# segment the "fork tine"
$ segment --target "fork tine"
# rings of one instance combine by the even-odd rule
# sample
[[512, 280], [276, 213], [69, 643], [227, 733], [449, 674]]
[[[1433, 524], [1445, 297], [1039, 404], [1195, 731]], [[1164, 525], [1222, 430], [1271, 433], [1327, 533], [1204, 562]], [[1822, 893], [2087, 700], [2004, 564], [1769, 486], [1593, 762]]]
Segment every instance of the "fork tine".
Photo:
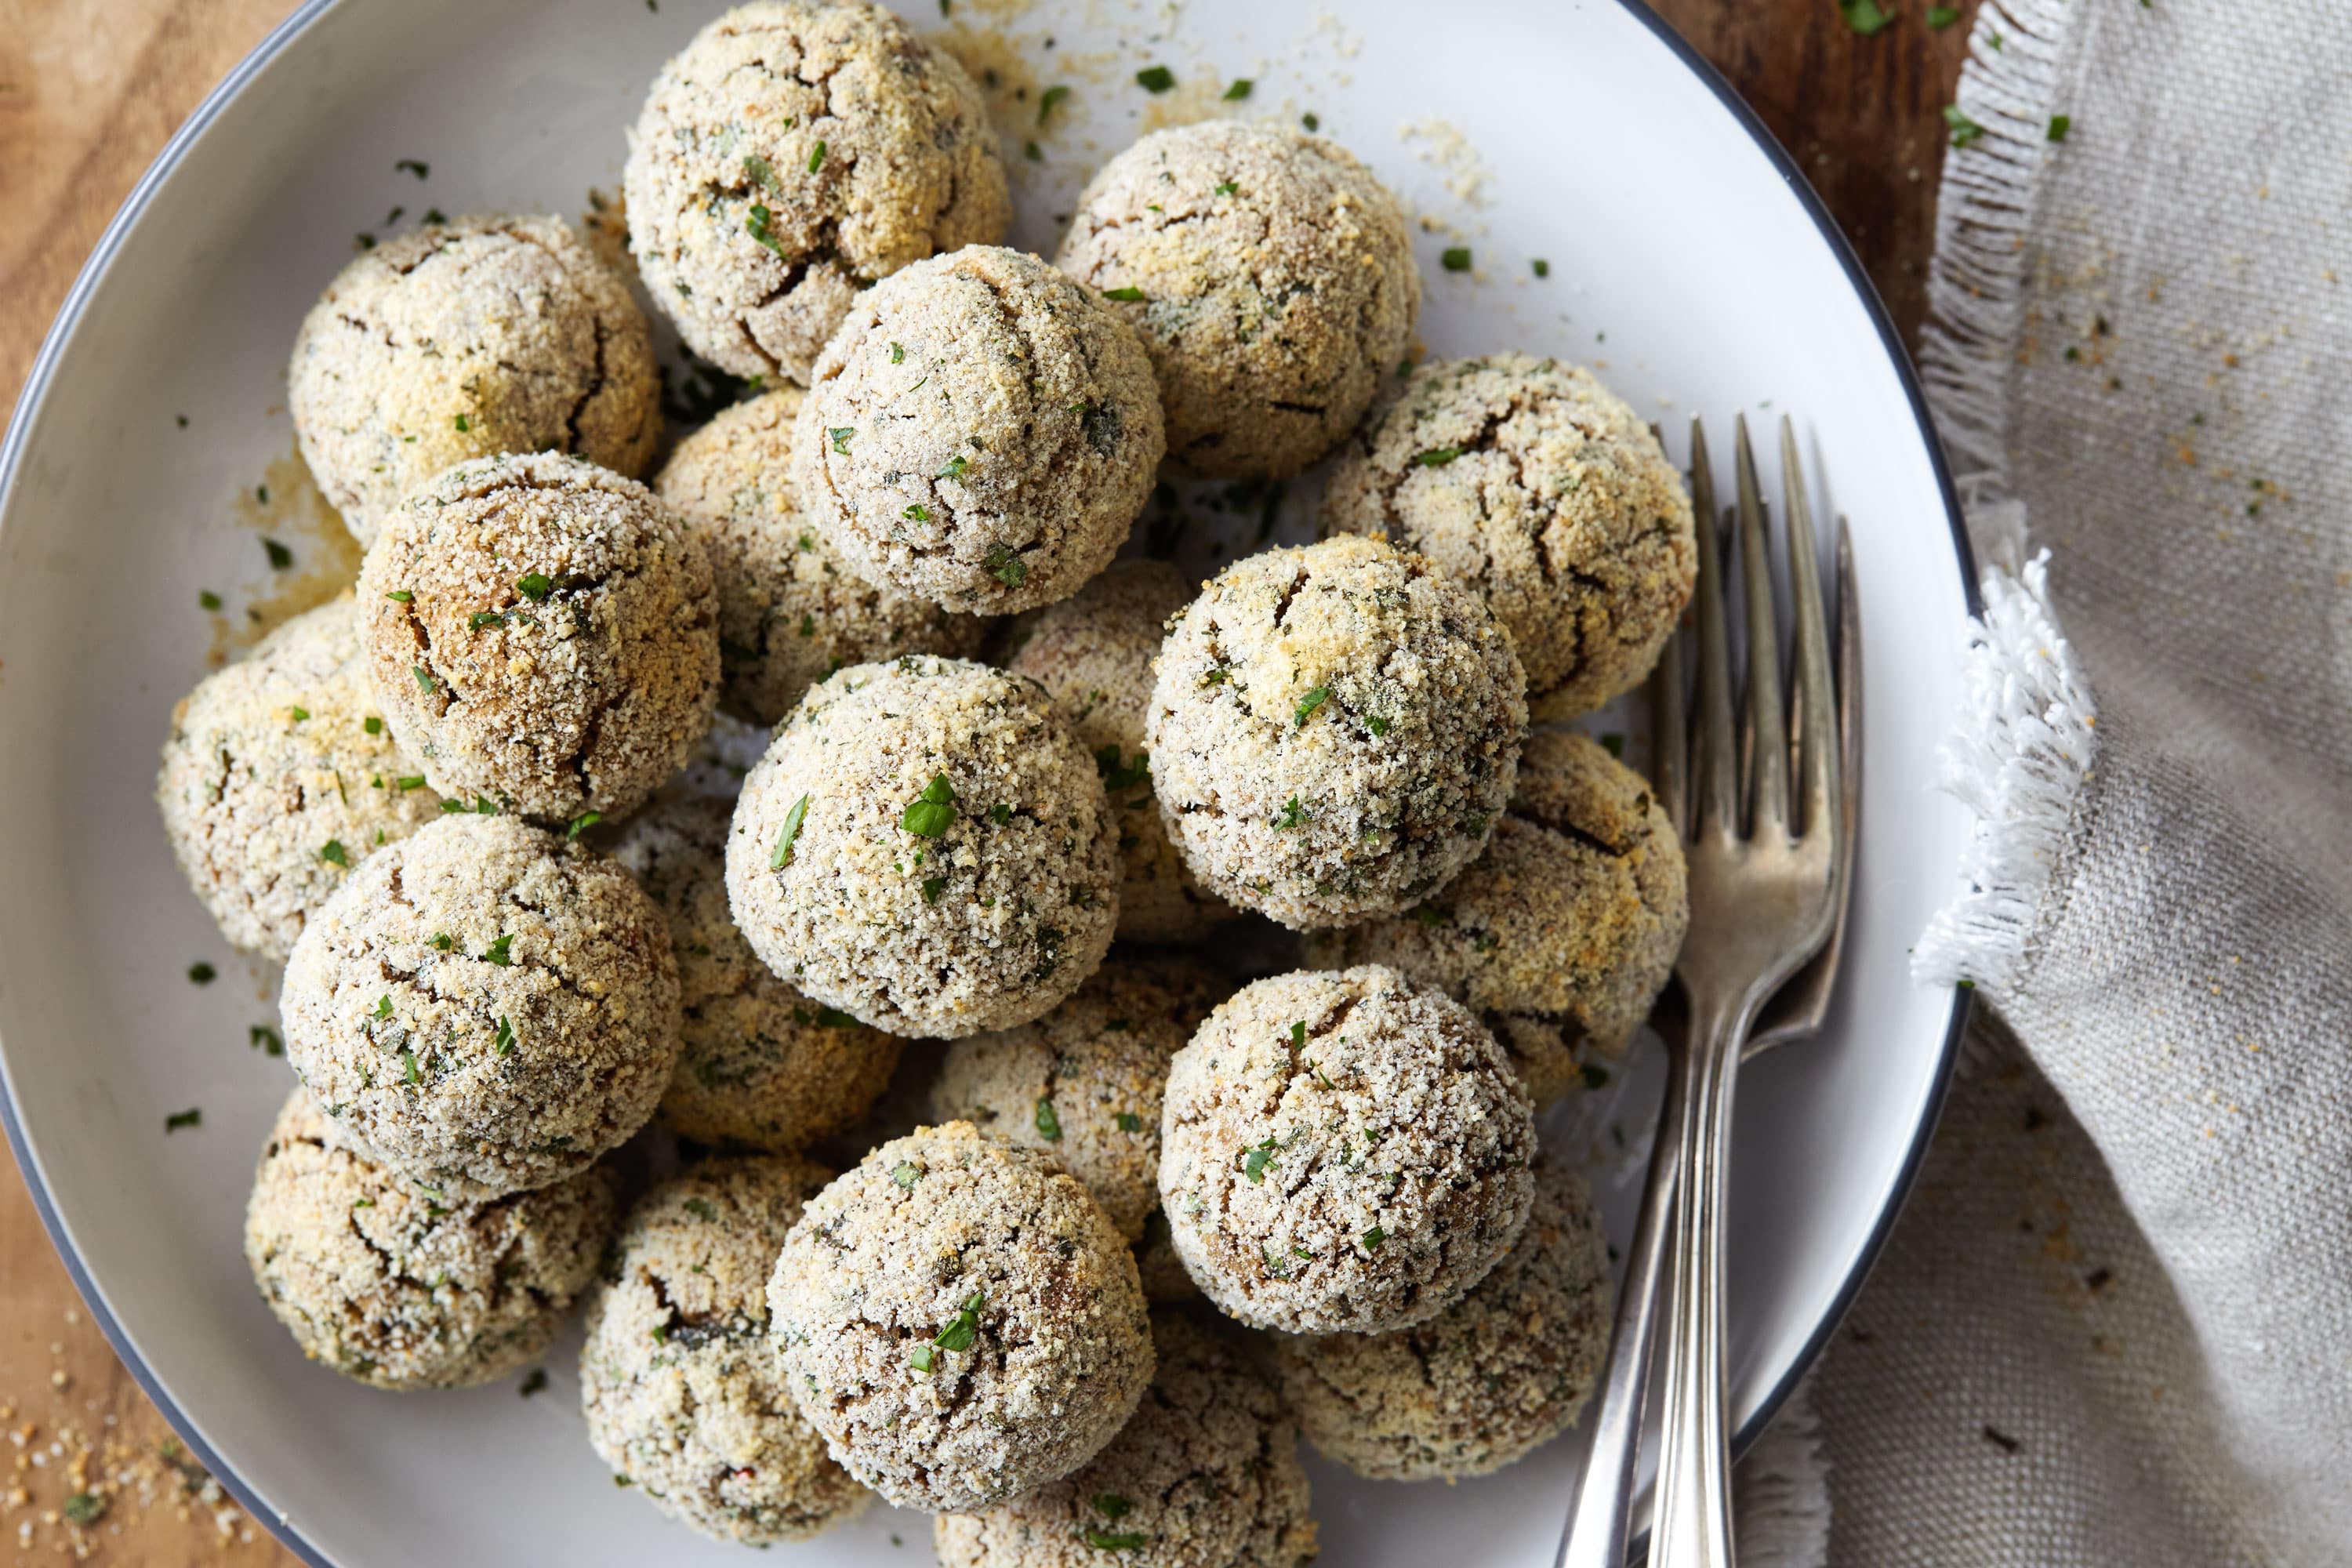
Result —
[[1736, 464], [1739, 531], [1747, 617], [1748, 675], [1742, 720], [1742, 752], [1747, 766], [1752, 834], [1758, 837], [1788, 836], [1788, 752], [1780, 661], [1780, 639], [1767, 535], [1767, 521], [1743, 414], [1736, 421]]
[[1688, 760], [1686, 704], [1683, 682], [1682, 636], [1678, 631], [1664, 645], [1647, 686], [1651, 710], [1652, 754], [1651, 769], [1654, 792], [1678, 839], [1687, 836]]
[[1692, 738], [1694, 802], [1693, 838], [1710, 834], [1731, 837], [1738, 833], [1738, 752], [1732, 716], [1722, 583], [1724, 558], [1717, 542], [1711, 479], [1706, 465], [1704, 437], [1694, 420], [1694, 508], [1698, 561], [1694, 599], [1697, 638], [1697, 698]]
[[[1791, 420], [1784, 416], [1781, 428], [1782, 457], [1796, 626], [1796, 670], [1800, 709], [1801, 794], [1805, 837], [1829, 835], [1836, 844], [1842, 770], [1838, 731], [1850, 721], [1833, 688], [1811, 519]], [[1840, 547], [1841, 616], [1849, 609], [1844, 592], [1850, 545], [1842, 524]]]

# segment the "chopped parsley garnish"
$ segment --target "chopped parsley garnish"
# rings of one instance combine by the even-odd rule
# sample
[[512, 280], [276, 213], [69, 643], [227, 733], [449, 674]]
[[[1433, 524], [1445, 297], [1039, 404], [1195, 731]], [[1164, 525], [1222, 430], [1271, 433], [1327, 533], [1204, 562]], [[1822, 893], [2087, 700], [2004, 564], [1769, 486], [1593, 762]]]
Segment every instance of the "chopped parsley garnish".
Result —
[[1265, 1168], [1276, 1159], [1276, 1139], [1271, 1137], [1248, 1150], [1244, 1157], [1243, 1169], [1246, 1179], [1254, 1184], [1261, 1184]]
[[381, 734], [383, 728], [383, 721], [380, 716], [370, 715], [363, 718], [362, 723], [363, 731], [370, 735]]
[[1472, 252], [1468, 247], [1451, 247], [1441, 253], [1441, 262], [1444, 268], [1450, 272], [1467, 272], [1472, 268]]
[[1960, 12], [1958, 7], [1947, 5], [1930, 5], [1925, 11], [1925, 21], [1930, 29], [1942, 30], [1955, 24], [1960, 18]]
[[217, 594], [210, 590], [201, 590], [198, 596], [201, 608], [209, 611], [219, 611], [223, 605], [223, 601]]
[[891, 1170], [892, 1181], [904, 1190], [912, 1191], [922, 1173], [912, 1163], [901, 1162]]
[[1302, 727], [1316, 710], [1325, 704], [1330, 695], [1328, 686], [1319, 685], [1311, 689], [1301, 698], [1295, 710], [1295, 722], [1297, 727]]
[[1531, 260], [1531, 268], [1534, 276], [1539, 279], [1549, 278], [1551, 266], [1546, 258], [1538, 258]]
[[1139, 1550], [1149, 1544], [1151, 1538], [1148, 1533], [1137, 1531], [1114, 1533], [1102, 1531], [1090, 1525], [1085, 1528], [1081, 1533], [1087, 1545], [1097, 1550], [1108, 1551], [1121, 1551]]
[[825, 141], [820, 139], [814, 146], [806, 166], [807, 173], [814, 174], [819, 171], [826, 157], [827, 144]]
[[1391, 727], [1391, 721], [1383, 716], [1373, 715], [1367, 717], [1366, 722], [1371, 732], [1376, 738], [1385, 736]]
[[1007, 805], [1001, 803], [992, 807], [989, 815], [991, 822], [997, 826], [1003, 826], [1009, 823], [1013, 815], [1011, 807]]
[[[289, 569], [294, 563], [294, 555], [289, 548], [274, 539], [264, 537], [261, 542], [272, 570], [282, 571]], [[265, 502], [267, 498], [266, 488], [261, 493]]]
[[381, 996], [372, 1016], [378, 1018], [389, 1018], [393, 1016], [394, 1011], [391, 996], [387, 994]]
[[1895, 14], [1883, 8], [1877, 0], [1838, 0], [1838, 7], [1850, 28], [1856, 34], [1866, 37], [1874, 36], [1895, 21]]
[[1140, 288], [1130, 286], [1103, 290], [1104, 299], [1126, 302], [1136, 302], [1144, 300], [1146, 297]]
[[1040, 1135], [1049, 1142], [1059, 1142], [1062, 1137], [1062, 1130], [1057, 1113], [1050, 1099], [1041, 1099], [1036, 1101], [1034, 1114], [1035, 1126]]
[[262, 1050], [267, 1057], [280, 1058], [285, 1054], [283, 1037], [276, 1028], [266, 1025], [249, 1026], [249, 1047]]
[[513, 1054], [516, 1047], [516, 1035], [508, 1017], [502, 1016], [499, 1018], [494, 1037], [494, 1047], [497, 1055], [505, 1056]]
[[791, 863], [793, 845], [803, 826], [811, 796], [804, 793], [788, 810], [782, 831], [771, 857], [771, 869], [781, 869]]
[[1236, 195], [1239, 187], [1235, 182], [1228, 180], [1220, 183], [1213, 187], [1213, 194], [1221, 196]]
[[771, 231], [772, 210], [763, 204], [755, 203], [750, 207], [745, 225], [746, 232], [757, 242], [782, 258], [785, 256], [781, 242]]
[[1142, 1131], [1143, 1124], [1139, 1116], [1130, 1111], [1115, 1112], [1114, 1121], [1122, 1131], [1135, 1133]]
[[412, 590], [391, 590], [385, 595], [386, 598], [392, 601], [404, 604], [412, 603], [414, 596]]
[[400, 1053], [404, 1067], [404, 1080], [411, 1085], [422, 1083], [414, 1049], [404, 1048]]
[[1460, 447], [1444, 447], [1423, 451], [1413, 459], [1418, 466], [1431, 468], [1445, 466], [1456, 460], [1464, 453]]
[[1137, 82], [1148, 91], [1156, 95], [1168, 91], [1176, 85], [1176, 79], [1170, 69], [1162, 66], [1153, 66], [1139, 71], [1136, 76]]
[[469, 629], [479, 630], [491, 626], [503, 626], [507, 619], [503, 613], [492, 611], [472, 613], [469, 618]]
[[764, 155], [755, 153], [745, 156], [741, 163], [744, 174], [756, 184], [775, 191], [781, 190], [772, 163]]
[[950, 458], [934, 479], [961, 480], [968, 466], [968, 458], [959, 454]]
[[346, 849], [340, 840], [330, 839], [320, 848], [318, 853], [320, 860], [348, 868], [351, 863]]
[[396, 172], [405, 172], [413, 174], [421, 182], [429, 176], [429, 165], [422, 161], [412, 159], [403, 159], [395, 162], [394, 166]]
[[429, 944], [437, 950], [446, 952], [454, 949], [454, 941], [446, 932], [436, 932], [429, 939]]
[[1368, 1251], [1378, 1249], [1386, 1238], [1385, 1231], [1380, 1226], [1376, 1225], [1364, 1232], [1361, 1240], [1362, 1244]]
[[1115, 742], [1097, 750], [1095, 760], [1107, 792], [1120, 793], [1149, 782], [1148, 752], [1139, 748], [1131, 763], [1122, 763], [1120, 747]]
[[[404, 794], [410, 790], [425, 787], [426, 780], [424, 775], [399, 775], [394, 778], [394, 782], [396, 791]], [[464, 809], [460, 805], [457, 809]]]
[[1115, 1521], [1125, 1517], [1132, 1511], [1132, 1503], [1126, 1497], [1116, 1494], [1099, 1494], [1091, 1499], [1091, 1505], [1097, 1513], [1108, 1519]]
[[856, 432], [854, 427], [827, 427], [826, 433], [835, 452], [843, 455], [849, 455], [849, 443]]
[[187, 971], [187, 977], [191, 983], [199, 985], [210, 984], [216, 977], [218, 972], [208, 963], [200, 961], [191, 965]]
[[193, 1128], [201, 1126], [202, 1112], [200, 1108], [192, 1108], [183, 1111], [167, 1115], [165, 1124], [167, 1135], [182, 1128]]
[[603, 820], [602, 814], [596, 811], [589, 810], [573, 818], [567, 826], [566, 839], [576, 840], [586, 830]]
[[958, 1352], [969, 1350], [976, 1340], [979, 1328], [978, 1314], [985, 1305], [985, 1292], [975, 1290], [954, 1318], [938, 1332], [934, 1342], [941, 1349]]
[[66, 1519], [73, 1524], [87, 1526], [99, 1521], [108, 1510], [108, 1500], [100, 1495], [87, 1491], [78, 1491], [68, 1498], [63, 1505], [62, 1511]]
[[921, 837], [935, 838], [942, 837], [955, 822], [955, 792], [943, 774], [937, 774], [918, 797], [908, 805], [902, 815], [901, 826], [908, 831]]
[[1307, 813], [1297, 795], [1293, 795], [1286, 803], [1282, 814], [1274, 819], [1273, 826], [1278, 829], [1287, 829], [1299, 826]]
[[551, 595], [554, 586], [552, 580], [543, 574], [533, 572], [519, 577], [514, 584], [517, 592], [533, 602], [544, 602]]
[[1312, 112], [1308, 112], [1301, 116], [1301, 122], [1304, 128], [1311, 133], [1319, 131], [1320, 121], [1318, 116]]
[[914, 1346], [909, 1352], [909, 1362], [914, 1370], [927, 1374], [934, 1371], [937, 1359], [936, 1352], [931, 1344], [924, 1343]]
[[1025, 580], [1029, 569], [1026, 561], [1018, 553], [999, 542], [991, 545], [982, 562], [983, 569], [1009, 588], [1019, 588]]
[[293, 722], [301, 722], [310, 719], [310, 715], [309, 710], [299, 706], [294, 706], [289, 709], [290, 717]]
[[1241, 101], [1249, 99], [1254, 89], [1253, 79], [1235, 79], [1228, 87], [1222, 96], [1224, 101]]
[[462, 412], [454, 416], [454, 429], [459, 433], [468, 433], [471, 427], [469, 416]]
[[935, 904], [946, 887], [946, 879], [940, 877], [926, 878], [921, 884], [922, 896], [927, 904]]
[[697, 1197], [685, 1200], [684, 1207], [700, 1220], [715, 1223], [719, 1217], [716, 1208], [706, 1200]]
[[2046, 140], [2051, 142], [2063, 142], [2071, 131], [2071, 115], [2058, 114], [2051, 116], [2046, 130]]
[[1306, 1039], [1306, 1023], [1302, 1020], [1293, 1021], [1288, 1032], [1291, 1047], [1296, 1049], [1303, 1047]]
[[921, 503], [911, 503], [904, 509], [902, 515], [905, 519], [924, 522], [931, 521], [931, 515], [928, 507]]
[[1949, 129], [1949, 145], [1957, 150], [1966, 148], [1980, 139], [1984, 133], [1984, 127], [1963, 112], [1957, 105], [1944, 107], [1942, 118]]
[[544, 1368], [533, 1368], [525, 1377], [518, 1387], [520, 1396], [527, 1398], [545, 1389], [548, 1385], [548, 1375]]
[[894, 341], [889, 343], [890, 362], [894, 363], [903, 363], [905, 356], [902, 345]]
[[1070, 88], [1063, 84], [1055, 84], [1045, 89], [1040, 97], [1037, 124], [1041, 128], [1045, 125], [1053, 109], [1070, 95]]
[[434, 693], [437, 689], [437, 684], [432, 673], [421, 665], [412, 666], [412, 673], [421, 692], [428, 695]]
[[498, 937], [481, 956], [486, 961], [500, 967], [511, 966], [510, 945], [514, 938], [510, 932]]

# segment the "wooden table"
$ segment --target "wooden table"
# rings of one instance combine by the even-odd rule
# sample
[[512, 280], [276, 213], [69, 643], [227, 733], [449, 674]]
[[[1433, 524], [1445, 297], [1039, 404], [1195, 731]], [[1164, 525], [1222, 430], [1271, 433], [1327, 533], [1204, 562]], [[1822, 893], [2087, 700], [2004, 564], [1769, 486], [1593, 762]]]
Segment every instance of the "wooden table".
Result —
[[[10, 409], [54, 310], [112, 212], [169, 135], [219, 78], [292, 7], [284, 0], [0, 0], [0, 394]], [[1896, 24], [1868, 38], [1851, 31], [1832, 0], [1656, 0], [1656, 8], [1727, 76], [1793, 153], [1835, 212], [1909, 342], [1921, 320], [1943, 134], [1940, 119], [1964, 54], [1966, 25], [1929, 30], [1921, 0], [1881, 0], [1902, 13]], [[156, 1458], [171, 1436], [82, 1310], [12, 1168], [0, 1181], [0, 1431], [34, 1427], [22, 1447], [0, 1448], [0, 1544], [20, 1563], [54, 1562], [74, 1531], [58, 1514], [72, 1491], [73, 1434], [114, 1449], [114, 1465], [132, 1464], [152, 1482], [150, 1503], [127, 1492], [84, 1534], [99, 1560], [158, 1567], [199, 1563], [293, 1563], [258, 1528], [189, 1490], [190, 1477]], [[64, 1452], [46, 1452], [65, 1433]]]

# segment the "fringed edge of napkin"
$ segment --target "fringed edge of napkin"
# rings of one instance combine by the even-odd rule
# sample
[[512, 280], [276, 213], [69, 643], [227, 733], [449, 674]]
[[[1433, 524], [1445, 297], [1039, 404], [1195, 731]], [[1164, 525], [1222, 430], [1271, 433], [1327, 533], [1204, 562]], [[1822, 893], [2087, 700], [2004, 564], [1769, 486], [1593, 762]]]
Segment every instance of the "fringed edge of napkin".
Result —
[[2046, 551], [2024, 564], [2021, 574], [1987, 573], [1983, 618], [1973, 624], [1966, 655], [1967, 695], [1958, 723], [1939, 750], [1942, 787], [1969, 806], [1979, 819], [1961, 867], [1966, 891], [1933, 918], [1912, 954], [1912, 973], [1922, 984], [1981, 984], [1997, 996], [2012, 991], [2021, 976], [2051, 887], [2059, 873], [2097, 756], [2096, 717], [2089, 688], [2049, 608]]

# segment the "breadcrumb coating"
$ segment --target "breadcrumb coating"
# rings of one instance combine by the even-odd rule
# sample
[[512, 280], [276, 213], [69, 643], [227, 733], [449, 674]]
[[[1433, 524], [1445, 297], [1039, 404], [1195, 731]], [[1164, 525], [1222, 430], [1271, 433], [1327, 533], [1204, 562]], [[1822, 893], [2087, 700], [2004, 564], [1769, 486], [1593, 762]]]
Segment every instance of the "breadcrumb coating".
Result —
[[1196, 1324], [1180, 1313], [1158, 1309], [1150, 1317], [1160, 1369], [1137, 1415], [1095, 1459], [1075, 1474], [979, 1515], [942, 1515], [935, 1522], [935, 1548], [943, 1568], [1080, 1568], [1113, 1561], [1137, 1568], [1297, 1568], [1316, 1557], [1318, 1544], [1307, 1477], [1297, 1455], [1297, 1426], [1277, 1394], [1230, 1344], [1231, 1333]]
[[1122, 866], [1118, 937], [1127, 941], [1171, 943], [1198, 940], [1234, 911], [1193, 879], [1169, 838], [1155, 805], [1144, 740], [1156, 659], [1167, 623], [1189, 602], [1194, 590], [1179, 571], [1161, 561], [1118, 561], [1074, 595], [1038, 613], [1033, 623], [1015, 628], [1023, 641], [1004, 668], [1043, 684], [1060, 706], [1082, 745], [1094, 755], [1119, 821]]
[[590, 1297], [580, 1364], [583, 1410], [591, 1443], [606, 1465], [664, 1511], [711, 1539], [758, 1546], [808, 1538], [860, 1512], [871, 1496], [828, 1457], [823, 1439], [793, 1407], [770, 1339], [766, 1285], [792, 1226], [829, 1177], [822, 1168], [793, 1155], [709, 1160], [662, 1183], [638, 1202], [620, 1233], [603, 1282]]
[[1097, 1202], [1047, 1157], [951, 1122], [880, 1146], [813, 1200], [787, 1239], [768, 1290], [776, 1341], [793, 1398], [846, 1470], [894, 1503], [937, 1512], [982, 1510], [1064, 1477], [1096, 1456], [1133, 1415], [1155, 1370], [1151, 1333], [1133, 1258]]
[[679, 441], [655, 483], [656, 493], [698, 528], [712, 565], [718, 597], [723, 706], [732, 714], [769, 727], [778, 722], [814, 682], [841, 667], [920, 651], [968, 658], [978, 651], [992, 626], [985, 617], [952, 615], [928, 602], [856, 577], [799, 506], [791, 479], [793, 429], [805, 394], [787, 385], [724, 409], [707, 425]]
[[156, 799], [177, 861], [194, 890], [233, 946], [282, 963], [315, 910], [377, 845], [404, 837], [442, 815], [440, 798], [401, 754], [382, 719], [361, 656], [359, 615], [348, 593], [278, 627], [244, 658], [206, 678], [175, 707], [157, 780]]
[[1216, 1009], [1171, 1064], [1165, 1101], [1159, 1189], [1177, 1251], [1210, 1300], [1244, 1324], [1295, 1333], [1387, 1331], [1430, 1319], [1463, 1297], [1515, 1243], [1528, 1214], [1536, 1143], [1531, 1104], [1499, 1046], [1464, 1007], [1383, 966], [1369, 965], [1339, 972], [1297, 972], [1248, 984]]
[[1012, 215], [1003, 161], [979, 91], [953, 58], [930, 47], [887, 8], [869, 4], [761, 0], [723, 14], [661, 68], [631, 133], [623, 183], [632, 247], [646, 286], [698, 355], [738, 375], [807, 381], [814, 361], [861, 289], [924, 257], [1000, 238]]
[[902, 1041], [820, 1005], [782, 983], [751, 951], [729, 912], [723, 859], [734, 805], [727, 800], [687, 797], [658, 801], [629, 819], [612, 852], [614, 860], [634, 876], [667, 921], [677, 962], [683, 1001], [679, 1062], [657, 1111], [662, 1122], [680, 1135], [714, 1145], [792, 1152], [856, 1124], [881, 1094], [900, 1058]]
[[678, 1059], [679, 984], [666, 922], [626, 872], [583, 847], [507, 816], [452, 816], [370, 857], [320, 910], [297, 943], [285, 974], [280, 1007], [289, 1059], [330, 1120], [333, 1142], [460, 1197], [486, 1197], [544, 1185], [576, 1173], [634, 1133], [652, 1114]]
[[726, 861], [730, 909], [751, 947], [780, 977], [819, 1002], [893, 1034], [951, 1038], [1027, 1022], [1051, 1010], [1095, 972], [1118, 921], [1117, 825], [1096, 769], [1040, 687], [982, 665], [915, 655], [891, 663], [851, 667], [818, 684], [785, 721], [746, 782], [735, 813]]
[[1513, 800], [1484, 855], [1440, 892], [1406, 914], [1308, 939], [1306, 961], [1322, 966], [1381, 963], [1442, 989], [1479, 1015], [1505, 1047], [1538, 1106], [1560, 1099], [1582, 1081], [1579, 1056], [1621, 1057], [1667, 981], [1689, 921], [1685, 867], [1679, 838], [1644, 781], [1586, 735], [1539, 730], [1522, 752]]
[[537, 1190], [476, 1202], [461, 1199], [337, 1146], [329, 1121], [299, 1088], [287, 1100], [261, 1155], [246, 1216], [245, 1252], [263, 1299], [308, 1356], [371, 1386], [396, 1390], [470, 1386], [497, 1379], [543, 1354], [576, 1295], [588, 1284], [612, 1230], [616, 1182], [609, 1169], [595, 1165]]
[[1065, 598], [1110, 562], [1150, 495], [1165, 442], [1150, 362], [1132, 330], [1097, 296], [1032, 256], [982, 245], [907, 267], [860, 298], [818, 360], [794, 439], [796, 485], [807, 511], [857, 574], [964, 614], [1011, 613]]
[[1605, 1236], [1586, 1184], [1564, 1168], [1548, 1166], [1538, 1174], [1532, 1214], [1517, 1246], [1465, 1299], [1427, 1322], [1391, 1333], [1276, 1339], [1271, 1346], [1286, 1393], [1307, 1436], [1326, 1457], [1370, 1479], [1453, 1479], [1489, 1473], [1517, 1461], [1573, 1426], [1601, 1371], [1611, 1331], [1612, 1295]]
[[1230, 901], [1304, 931], [1401, 911], [1441, 888], [1481, 852], [1509, 795], [1528, 720], [1523, 673], [1506, 631], [1474, 593], [1425, 561], [1376, 540], [1346, 537], [1251, 556], [1224, 570], [1174, 621], [1160, 651], [1145, 733], [1150, 766], [1168, 835], [1202, 885]]
[[709, 560], [695, 530], [644, 487], [573, 457], [546, 453], [477, 459], [448, 470], [407, 498], [364, 558], [358, 584], [370, 673], [388, 725], [434, 787], [446, 795], [486, 797], [530, 816], [564, 822], [590, 810], [615, 818], [638, 805], [682, 763], [709, 725], [719, 682], [718, 604]]
[[1051, 1155], [1087, 1187], [1130, 1245], [1143, 1239], [1146, 1216], [1156, 1205], [1161, 1101], [1169, 1064], [1222, 993], [1212, 975], [1189, 961], [1112, 960], [1054, 1011], [1028, 1025], [957, 1041], [949, 1050], [930, 1093], [931, 1110], [940, 1121], [968, 1121], [982, 1131]]
[[626, 477], [643, 473], [661, 432], [658, 384], [646, 321], [625, 287], [561, 217], [489, 215], [430, 225], [367, 250], [344, 267], [306, 318], [297, 337], [289, 378], [289, 407], [302, 458], [357, 541], [369, 545], [402, 498], [449, 467], [476, 456], [549, 450], [573, 452]]
[[1141, 333], [1159, 380], [1167, 417], [1169, 457], [1192, 472], [1211, 477], [1291, 477], [1314, 464], [1354, 426], [1404, 353], [1417, 318], [1421, 286], [1403, 210], [1373, 174], [1337, 142], [1280, 125], [1211, 121], [1147, 135], [1102, 168], [1082, 196], [1056, 264], [1108, 296]]
[[1326, 531], [1373, 534], [1421, 553], [1479, 591], [1510, 631], [1528, 673], [1530, 699], [1539, 715], [1561, 719], [1595, 709], [1645, 679], [1694, 590], [1696, 560], [1692, 509], [1685, 485], [1644, 420], [1582, 368], [1517, 353], [1420, 364], [1345, 449], [1324, 492], [1322, 521]]

